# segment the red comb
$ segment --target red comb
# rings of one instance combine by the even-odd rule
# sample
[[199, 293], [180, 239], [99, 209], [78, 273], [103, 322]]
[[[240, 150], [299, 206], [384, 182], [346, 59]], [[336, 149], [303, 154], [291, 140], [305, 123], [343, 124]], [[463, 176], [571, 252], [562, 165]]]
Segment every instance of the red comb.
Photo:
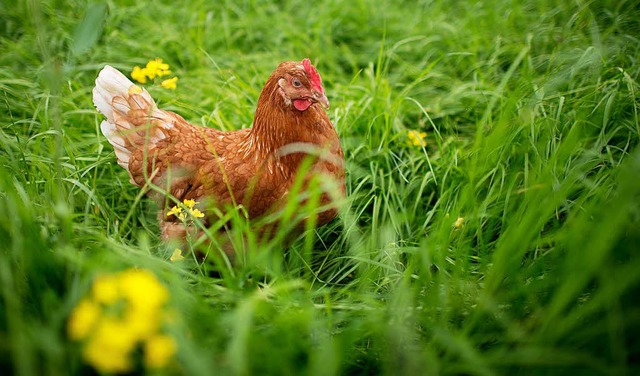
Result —
[[312, 87], [324, 95], [324, 91], [321, 78], [319, 74], [308, 58], [305, 58], [302, 62], [303, 67], [307, 74], [310, 80]]

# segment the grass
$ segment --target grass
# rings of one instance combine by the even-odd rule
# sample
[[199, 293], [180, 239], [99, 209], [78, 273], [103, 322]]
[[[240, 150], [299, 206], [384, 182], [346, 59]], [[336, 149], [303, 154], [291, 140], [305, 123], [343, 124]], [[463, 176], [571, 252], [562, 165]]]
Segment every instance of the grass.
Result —
[[[635, 1], [387, 1], [267, 2], [260, 1], [104, 2], [32, 0], [0, 4], [0, 333], [0, 368], [12, 374], [89, 374], [80, 346], [67, 338], [67, 318], [98, 274], [134, 267], [151, 269], [168, 287], [179, 324], [172, 330], [179, 348], [175, 362], [162, 372], [182, 374], [637, 374], [640, 351], [640, 257], [640, 116], [640, 14]], [[285, 250], [277, 243], [248, 245], [250, 257], [232, 269], [222, 264], [170, 263], [171, 250], [159, 242], [154, 206], [131, 185], [99, 130], [100, 116], [92, 106], [91, 91], [98, 70], [107, 62], [126, 71], [155, 57], [163, 58], [179, 78], [177, 91], [147, 86], [163, 108], [176, 111], [195, 124], [228, 130], [250, 126], [261, 86], [280, 60], [311, 58], [321, 72], [332, 106], [329, 113], [340, 135], [348, 166], [348, 198], [337, 221], [307, 233]], [[426, 147], [412, 146], [407, 131], [427, 132]], [[241, 213], [231, 218], [242, 229]]]

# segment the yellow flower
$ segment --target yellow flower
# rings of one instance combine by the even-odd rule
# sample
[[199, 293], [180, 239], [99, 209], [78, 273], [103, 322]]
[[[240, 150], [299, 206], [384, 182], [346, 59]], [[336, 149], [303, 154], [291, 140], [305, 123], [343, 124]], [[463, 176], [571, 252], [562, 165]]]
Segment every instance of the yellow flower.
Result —
[[414, 130], [410, 130], [409, 132], [408, 130], [408, 136], [410, 140], [410, 143], [414, 146], [418, 146], [425, 147], [427, 143], [425, 139], [427, 134], [425, 133], [427, 132], [419, 132]]
[[172, 207], [167, 213], [167, 216], [171, 216], [173, 215], [177, 217], [182, 220], [185, 220], [188, 213], [191, 217], [200, 218], [206, 216], [198, 209], [193, 208], [199, 203], [192, 199], [184, 199], [183, 203], [187, 209], [187, 212], [183, 211], [183, 208], [177, 205]]
[[167, 217], [174, 215], [179, 218], [179, 219], [184, 220], [186, 217], [182, 210], [182, 208], [176, 205], [171, 208], [167, 214]]
[[178, 79], [178, 77], [174, 77], [162, 81], [161, 84], [162, 87], [168, 89], [176, 89], [177, 87], [176, 83]]
[[148, 78], [152, 80], [156, 78], [157, 72], [157, 63], [153, 60], [148, 62], [145, 68], [145, 72]]
[[136, 347], [137, 338], [129, 331], [125, 330], [122, 321], [114, 318], [104, 318], [102, 320], [84, 348], [83, 355], [87, 361], [100, 371], [105, 373], [124, 372], [131, 370], [130, 352]]
[[[148, 78], [152, 80], [156, 77], [162, 77], [171, 74], [168, 63], [163, 63], [162, 59], [157, 58], [149, 61], [143, 69], [138, 66], [134, 67], [131, 73], [132, 78], [140, 83], [145, 84]], [[175, 80], [173, 83], [175, 89]]]
[[190, 209], [189, 211], [191, 216], [195, 217], [196, 218], [200, 218], [204, 217], [204, 213], [197, 209]]
[[185, 257], [182, 255], [182, 251], [180, 249], [176, 248], [173, 252], [170, 258], [170, 261], [175, 262], [179, 261], [184, 260]]
[[164, 366], [175, 353], [177, 347], [173, 339], [162, 332], [162, 326], [171, 324], [166, 313], [171, 309], [164, 306], [169, 298], [169, 292], [154, 274], [146, 270], [130, 269], [116, 274], [99, 276], [95, 279], [90, 296], [80, 301], [71, 314], [68, 323], [68, 332], [71, 339], [83, 341], [83, 358], [100, 373], [119, 373], [133, 371], [132, 353], [143, 345], [145, 349], [145, 363], [150, 369]]
[[74, 340], [78, 340], [86, 338], [87, 336], [92, 330], [100, 318], [101, 314], [100, 306], [91, 300], [87, 299], [83, 299], [74, 309], [70, 316], [68, 323], [68, 328], [69, 337]]
[[153, 335], [161, 327], [160, 314], [157, 312], [159, 307], [142, 307], [144, 306], [130, 304], [127, 307], [123, 315], [122, 324], [123, 322], [123, 330], [138, 339], [143, 340]]
[[137, 308], [148, 310], [153, 310], [158, 308], [168, 300], [169, 295], [167, 290], [150, 271], [142, 270], [130, 269], [121, 273], [120, 280], [120, 287], [124, 297], [128, 300], [129, 304]]
[[193, 209], [196, 204], [198, 204], [199, 203], [192, 199], [185, 199], [183, 202], [186, 207], [190, 209]]
[[134, 66], [133, 70], [131, 73], [131, 77], [138, 82], [143, 84], [147, 82], [147, 73], [146, 69], [142, 68], [142, 69], [138, 66]]
[[[161, 77], [166, 76], [171, 74], [173, 72], [170, 70], [164, 70], [158, 69], [156, 72], [157, 77]], [[168, 65], [166, 64], [162, 64], [165, 65], [168, 67]]]
[[144, 351], [144, 359], [145, 365], [149, 368], [159, 368], [164, 367], [175, 354], [177, 346], [173, 338], [165, 335], [157, 335], [152, 337], [145, 342]]
[[455, 228], [458, 229], [462, 228], [464, 225], [464, 218], [462, 217], [458, 217], [455, 222], [454, 225]]
[[87, 362], [91, 364], [95, 368], [103, 373], [123, 373], [131, 370], [132, 367], [128, 352], [114, 348], [110, 348], [107, 350], [97, 341], [90, 341], [83, 350], [83, 355]]
[[200, 218], [204, 217], [204, 213], [197, 209], [194, 209], [195, 205], [199, 204], [200, 203], [192, 199], [185, 199], [183, 202], [185, 206], [186, 206], [188, 210], [190, 215], [196, 218]]
[[185, 199], [183, 202], [185, 206], [186, 206], [188, 210], [190, 215], [196, 218], [200, 218], [204, 217], [204, 213], [197, 209], [194, 209], [195, 205], [199, 204], [200, 203], [192, 199]]
[[154, 79], [156, 77], [162, 77], [171, 74], [171, 72], [169, 69], [169, 65], [163, 62], [161, 58], [157, 58], [149, 61], [146, 66], [147, 75], [150, 79]]
[[118, 285], [118, 281], [116, 277], [112, 275], [103, 275], [96, 278], [93, 284], [92, 290], [93, 296], [97, 302], [105, 304], [111, 304], [116, 302], [120, 297]]

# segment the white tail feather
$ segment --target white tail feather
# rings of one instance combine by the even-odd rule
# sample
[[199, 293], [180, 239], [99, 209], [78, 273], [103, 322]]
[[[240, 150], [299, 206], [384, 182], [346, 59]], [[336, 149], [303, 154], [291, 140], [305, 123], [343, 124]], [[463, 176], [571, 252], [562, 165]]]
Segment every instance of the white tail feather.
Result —
[[[126, 99], [128, 98], [130, 89], [137, 86], [119, 71], [107, 64], [100, 72], [95, 82], [96, 85], [93, 91], [93, 95], [94, 103], [97, 109], [106, 116], [109, 121], [113, 122], [113, 115], [112, 102], [114, 97], [120, 96]], [[149, 94], [144, 89], [143, 92], [148, 100], [153, 104], [153, 100]]]
[[[128, 171], [134, 183], [129, 166], [129, 162], [132, 152], [138, 146], [130, 140], [125, 140], [124, 134], [133, 134], [134, 126], [127, 117], [131, 110], [142, 109], [146, 110], [149, 115], [162, 115], [162, 112], [158, 110], [153, 99], [147, 91], [136, 85], [120, 72], [107, 64], [100, 72], [95, 82], [95, 86], [93, 90], [93, 101], [96, 108], [108, 118], [101, 123], [101, 131], [115, 150], [118, 164]], [[151, 143], [164, 138], [164, 134], [156, 132], [155, 136], [150, 139]]]

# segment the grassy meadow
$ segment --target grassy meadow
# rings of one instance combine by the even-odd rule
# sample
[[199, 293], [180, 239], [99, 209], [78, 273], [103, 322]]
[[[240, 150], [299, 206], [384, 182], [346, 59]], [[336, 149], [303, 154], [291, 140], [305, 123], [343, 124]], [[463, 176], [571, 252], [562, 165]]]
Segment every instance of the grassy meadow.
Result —
[[[339, 1], [165, 1], [1, 0], [0, 5], [0, 368], [3, 374], [58, 375], [120, 372], [199, 375], [391, 374], [395, 375], [640, 374], [640, 8], [635, 1], [508, 1], [369, 0]], [[173, 249], [159, 241], [156, 206], [133, 186], [98, 127], [103, 117], [93, 108], [91, 91], [98, 71], [107, 63], [129, 74], [134, 66], [160, 57], [178, 78], [176, 90], [162, 88], [158, 79], [145, 85], [163, 109], [173, 110], [195, 124], [227, 130], [250, 127], [261, 87], [280, 61], [310, 58], [321, 74], [331, 106], [328, 112], [340, 136], [346, 159], [348, 197], [341, 205], [339, 218], [322, 228], [310, 229], [287, 248], [280, 241], [247, 243], [246, 257], [233, 267], [217, 261], [199, 263], [186, 251], [184, 260], [170, 261]], [[162, 319], [163, 340], [155, 348], [146, 341], [119, 348], [129, 329], [104, 330], [110, 350], [90, 352], [87, 336], [100, 336], [101, 329], [87, 317], [120, 317], [128, 306], [105, 304], [97, 314], [83, 316], [90, 334], [73, 336], [71, 317], [87, 296], [113, 303], [109, 290], [133, 269], [144, 282], [117, 285], [145, 307], [158, 295], [158, 310], [138, 322]], [[91, 358], [108, 363], [125, 352], [130, 363], [121, 370], [96, 367]], [[240, 210], [227, 217], [239, 235], [251, 236]]]

